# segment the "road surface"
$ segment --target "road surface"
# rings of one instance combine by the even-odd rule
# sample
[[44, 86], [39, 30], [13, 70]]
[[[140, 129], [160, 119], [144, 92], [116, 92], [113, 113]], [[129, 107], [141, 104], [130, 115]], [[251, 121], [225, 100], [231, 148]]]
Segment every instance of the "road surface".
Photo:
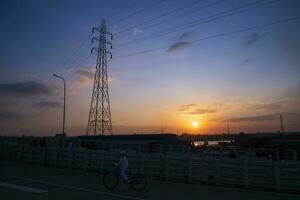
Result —
[[91, 172], [86, 172], [74, 170], [40, 166], [14, 162], [0, 161], [0, 199], [15, 200], [20, 199], [27, 200], [40, 200], [44, 199], [53, 200], [65, 199], [80, 200], [82, 199], [87, 200], [145, 200], [196, 200], [265, 200], [269, 199], [276, 200], [293, 200], [300, 199], [300, 195], [285, 194], [272, 192], [247, 190], [243, 189], [237, 189], [222, 187], [200, 185], [149, 180], [146, 190], [142, 192], [133, 191], [129, 186], [124, 184], [120, 185], [113, 191], [107, 190], [103, 185], [99, 174]]

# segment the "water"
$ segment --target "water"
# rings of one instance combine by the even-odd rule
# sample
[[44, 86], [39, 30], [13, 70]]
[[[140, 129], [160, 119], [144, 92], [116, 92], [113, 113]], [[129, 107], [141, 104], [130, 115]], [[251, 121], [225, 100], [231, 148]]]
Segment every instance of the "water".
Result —
[[229, 143], [232, 141], [230, 140], [218, 140], [204, 141], [200, 140], [198, 141], [194, 141], [195, 146], [201, 146], [205, 144], [212, 146], [217, 145], [220, 143]]

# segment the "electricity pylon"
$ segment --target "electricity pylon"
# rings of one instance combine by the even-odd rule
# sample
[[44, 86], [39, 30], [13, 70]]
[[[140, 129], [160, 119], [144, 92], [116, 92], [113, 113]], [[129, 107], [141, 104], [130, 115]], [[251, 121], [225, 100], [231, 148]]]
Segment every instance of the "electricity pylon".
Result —
[[108, 44], [112, 50], [112, 43], [107, 40], [106, 36], [109, 35], [111, 40], [113, 39], [112, 33], [108, 32], [107, 33], [105, 21], [103, 18], [101, 22], [100, 28], [94, 27], [92, 30], [93, 34], [96, 30], [99, 34], [98, 38], [97, 36], [92, 38], [92, 43], [98, 42], [98, 48], [91, 48], [91, 54], [95, 50], [97, 53], [96, 69], [94, 78], [94, 82], [92, 95], [89, 114], [86, 135], [92, 134], [95, 135], [101, 134], [103, 135], [108, 134], [112, 134], [112, 125], [111, 118], [110, 105], [108, 85], [107, 60], [107, 54], [111, 54], [110, 55], [112, 59], [112, 53], [106, 49]]

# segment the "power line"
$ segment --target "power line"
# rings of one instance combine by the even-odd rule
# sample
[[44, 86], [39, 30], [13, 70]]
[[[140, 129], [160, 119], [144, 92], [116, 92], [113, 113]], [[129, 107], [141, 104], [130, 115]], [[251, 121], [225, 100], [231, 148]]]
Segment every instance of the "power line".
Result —
[[[237, 12], [234, 13], [233, 10], [234, 11], [248, 7], [264, 1], [265, 0], [261, 0], [257, 1], [240, 6], [224, 11], [199, 19], [195, 20], [191, 22], [179, 25], [174, 26], [158, 32], [153, 33], [149, 35], [139, 38], [126, 42], [123, 43], [119, 45], [116, 45], [116, 48], [129, 45], [133, 43], [141, 42], [167, 34], [178, 31], [178, 30], [182, 30], [182, 28], [186, 28], [190, 26], [193, 26], [197, 24], [202, 24], [217, 20], [218, 19], [234, 15], [244, 11], [247, 11], [245, 10], [241, 10]], [[258, 8], [256, 7], [251, 7], [247, 9], [250, 10], [248, 9]], [[221, 14], [225, 14], [228, 13], [230, 14], [225, 15], [221, 15]], [[260, 6], [265, 6], [263, 5], [257, 5]], [[278, 1], [280, 0], [276, 0], [274, 1]], [[214, 19], [209, 19], [212, 18]]]
[[[61, 68], [63, 68], [68, 65], [71, 65], [69, 64], [74, 56], [80, 51], [87, 41], [91, 38], [92, 34], [90, 34], [87, 38], [80, 43], [80, 44], [71, 55], [71, 56], [68, 57], [61, 66]], [[78, 58], [82, 56], [84, 52], [87, 48], [82, 52], [81, 53], [81, 54], [75, 58], [75, 61], [74, 60], [73, 60], [72, 64], [76, 62], [78, 59]], [[62, 69], [57, 73], [63, 74], [65, 73], [67, 69], [65, 68], [66, 69]], [[52, 79], [52, 76], [50, 76], [48, 80], [44, 82], [47, 83]]]
[[[118, 48], [129, 45], [133, 43], [141, 42], [167, 34], [181, 30], [188, 27], [202, 24], [214, 21], [223, 18], [238, 14], [246, 11], [264, 6], [269, 4], [274, 3], [281, 0], [275, 0], [267, 2], [260, 4], [259, 3], [264, 1], [265, 0], [261, 0], [257, 1], [240, 6], [239, 6], [235, 8], [220, 12], [210, 16], [195, 20], [191, 22], [171, 27], [161, 31], [153, 33], [149, 35], [139, 38], [117, 45], [115, 49]], [[225, 15], [220, 15], [222, 14], [227, 14]], [[256, 6], [251, 7], [252, 5]], [[259, 5], [256, 5], [254, 4], [258, 4]], [[237, 12], [232, 12], [235, 11]]]
[[152, 24], [148, 26], [143, 28], [143, 30], [144, 30], [160, 25], [175, 19], [181, 17], [195, 13], [207, 8], [214, 6], [220, 3], [223, 3], [224, 1], [225, 0], [221, 0], [217, 1], [208, 5], [204, 6], [188, 12], [189, 13], [184, 13], [180, 15], [177, 15], [162, 21], [154, 24]]
[[74, 59], [72, 63], [68, 65], [72, 65], [75, 64], [78, 60], [85, 52], [91, 48], [91, 44], [85, 48], [79, 55], [79, 56], [76, 57], [76, 59]]
[[90, 34], [87, 39], [83, 40], [78, 47], [77, 49], [76, 47], [76, 49], [67, 60], [63, 63], [61, 67], [65, 66], [72, 58], [72, 57], [76, 55], [79, 51], [91, 37], [93, 35], [91, 34]]
[[[188, 42], [190, 43], [196, 43], [205, 40], [217, 38], [235, 34], [252, 30], [275, 25], [289, 22], [299, 20], [300, 18], [300, 17], [295, 17], [293, 18], [289, 18], [281, 20], [275, 21], [268, 23], [250, 27], [242, 29], [232, 31], [218, 34], [201, 38], [194, 40]], [[167, 49], [169, 48], [169, 44], [168, 46], [165, 46], [148, 50], [141, 51], [126, 55], [117, 57], [113, 60], [119, 59], [136, 55], [148, 53], [165, 49]]]
[[[93, 54], [90, 54], [84, 58], [74, 69], [76, 69], [83, 65], [91, 56]], [[65, 78], [67, 78], [71, 75], [69, 73]]]
[[154, 7], [168, 0], [160, 0], [158, 1], [157, 1], [152, 4], [134, 12], [126, 16], [121, 18], [115, 22], [113, 24], [115, 25], [134, 16], [138, 14]]
[[192, 6], [193, 6], [202, 2], [204, 0], [198, 0], [191, 3], [187, 4], [184, 6], [182, 6], [167, 12], [160, 15], [152, 18], [148, 20], [142, 22], [134, 25], [128, 28], [121, 29], [121, 30], [114, 34], [117, 34], [115, 35], [123, 33], [132, 29], [138, 26], [144, 25], [157, 19], [159, 19], [166, 16], [171, 14], [173, 13], [189, 7]]

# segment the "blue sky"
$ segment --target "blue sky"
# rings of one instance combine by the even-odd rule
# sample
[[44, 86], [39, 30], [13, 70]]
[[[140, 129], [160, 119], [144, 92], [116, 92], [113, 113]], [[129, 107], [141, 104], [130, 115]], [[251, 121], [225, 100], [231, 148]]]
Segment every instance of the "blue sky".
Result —
[[[254, 117], [267, 116], [265, 120], [232, 120], [232, 131], [277, 131], [279, 127], [277, 117], [279, 113], [284, 113], [289, 130], [299, 130], [299, 95], [300, 83], [299, 52], [300, 48], [299, 29], [299, 14], [300, 2], [296, 0], [277, 1], [233, 0], [221, 0], [186, 1], [172, 0], [158, 1], [152, 0], [142, 1], [138, 0], [84, 1], [24, 1], [19, 0], [9, 1], [3, 0], [0, 4], [1, 45], [0, 50], [0, 103], [0, 118], [3, 129], [11, 134], [35, 134], [39, 133], [50, 134], [58, 130], [60, 126], [61, 94], [61, 83], [50, 75], [57, 73], [66, 77], [68, 86], [67, 131], [73, 134], [81, 134], [85, 132], [92, 86], [91, 76], [81, 72], [93, 73], [96, 57], [90, 54], [90, 36], [92, 27], [99, 25], [102, 18], [106, 19], [108, 30], [114, 33], [113, 48], [113, 59], [109, 61], [110, 91], [113, 123], [116, 131], [121, 133], [134, 132], [158, 132], [163, 125], [170, 132], [191, 132], [191, 121], [199, 121], [206, 133], [224, 133], [224, 120]], [[295, 19], [287, 22], [214, 38], [209, 37], [255, 26], [276, 22], [291, 18]], [[179, 106], [194, 104], [184, 112], [178, 112]], [[160, 48], [164, 49], [146, 53], [139, 52]], [[164, 33], [174, 27], [180, 27], [172, 32]], [[199, 20], [191, 26], [183, 25]], [[39, 88], [37, 94], [31, 88]], [[233, 10], [238, 8], [247, 10]], [[200, 40], [207, 37], [211, 39]]]

